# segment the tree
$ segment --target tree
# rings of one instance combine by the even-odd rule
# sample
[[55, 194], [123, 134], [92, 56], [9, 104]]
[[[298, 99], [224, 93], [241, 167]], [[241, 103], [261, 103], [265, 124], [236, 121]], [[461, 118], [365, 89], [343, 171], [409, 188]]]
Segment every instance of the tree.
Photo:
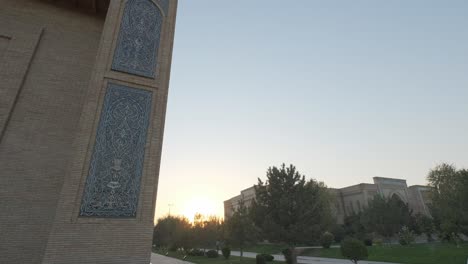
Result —
[[436, 223], [439, 223], [439, 229], [442, 233], [443, 237], [453, 239], [456, 241], [459, 234], [463, 234], [468, 235], [468, 171], [465, 169], [457, 170], [455, 166], [444, 163], [442, 163], [430, 171], [427, 177], [429, 184], [432, 188], [431, 193], [432, 204], [431, 209], [431, 213]]
[[398, 235], [399, 237], [399, 243], [404, 246], [409, 245], [414, 242], [415, 238], [413, 231], [408, 228], [407, 226], [403, 226], [401, 230]]
[[323, 183], [312, 180], [306, 181], [304, 176], [299, 173], [293, 165], [287, 167], [283, 163], [280, 168], [274, 167], [269, 168], [266, 175], [267, 179], [265, 183], [258, 179], [258, 183], [255, 187], [256, 199], [253, 203], [252, 208], [253, 217], [256, 225], [261, 228], [263, 237], [271, 241], [285, 242], [289, 245], [292, 256], [292, 262], [296, 264], [295, 250], [295, 246], [300, 243], [305, 243], [318, 242], [322, 232], [330, 227], [333, 222], [331, 207], [332, 198], [326, 187]]
[[205, 220], [204, 225], [204, 229], [206, 240], [207, 247], [213, 248], [212, 247], [217, 247], [217, 242], [223, 240], [223, 220], [218, 217], [214, 216], [210, 216]]
[[363, 222], [366, 222], [361, 219], [362, 217], [362, 212], [358, 212], [360, 213], [354, 213], [345, 217], [343, 226], [344, 232], [344, 236], [348, 236], [360, 239], [364, 239], [366, 231], [366, 229], [363, 225]]
[[229, 258], [231, 254], [231, 249], [228, 247], [226, 246], [221, 249], [223, 250], [221, 250], [223, 255], [226, 260], [229, 259]]
[[185, 217], [175, 216], [167, 216], [158, 220], [153, 232], [153, 244], [158, 247], [177, 248], [182, 247], [186, 249], [190, 247], [192, 242], [190, 236], [191, 223]]
[[323, 233], [320, 239], [322, 241], [320, 241], [323, 248], [328, 249], [332, 244], [334, 240], [334, 236], [333, 234], [329, 232], [324, 232], [326, 233]]
[[194, 241], [193, 245], [197, 248], [203, 248], [203, 252], [205, 252], [205, 247], [207, 243], [207, 239], [204, 232], [203, 227], [204, 229], [204, 218], [202, 214], [198, 213], [197, 212], [194, 216], [193, 224], [191, 232]]
[[429, 242], [433, 240], [432, 235], [435, 231], [434, 221], [431, 217], [424, 215], [420, 213], [417, 213], [412, 219], [410, 227], [417, 235], [425, 234]]
[[340, 243], [344, 238], [346, 233], [346, 231], [343, 227], [343, 226], [338, 224], [334, 224], [332, 228], [331, 227], [331, 232], [334, 236], [334, 240], [336, 243]]
[[362, 225], [366, 230], [367, 233], [376, 232], [388, 239], [399, 232], [403, 226], [407, 226], [411, 223], [412, 212], [409, 208], [408, 205], [395, 196], [387, 199], [377, 194], [372, 201], [370, 201], [368, 206], [361, 214], [360, 220]]
[[194, 221], [192, 231], [195, 246], [206, 249], [207, 248], [212, 248], [215, 246], [216, 242], [222, 239], [222, 231], [223, 223], [221, 219], [214, 216], [205, 217], [201, 214], [197, 213], [194, 217]]
[[357, 264], [359, 260], [363, 260], [368, 258], [368, 252], [366, 247], [362, 241], [352, 238], [346, 238], [342, 241], [340, 249], [342, 256], [345, 257], [350, 260], [356, 264]]
[[243, 200], [240, 200], [238, 207], [234, 211], [233, 215], [226, 221], [227, 234], [228, 242], [234, 246], [239, 247], [240, 251], [240, 260], [242, 261], [243, 254], [243, 250], [246, 244], [251, 242], [255, 242], [258, 237], [258, 231], [250, 217], [247, 207], [245, 205]]

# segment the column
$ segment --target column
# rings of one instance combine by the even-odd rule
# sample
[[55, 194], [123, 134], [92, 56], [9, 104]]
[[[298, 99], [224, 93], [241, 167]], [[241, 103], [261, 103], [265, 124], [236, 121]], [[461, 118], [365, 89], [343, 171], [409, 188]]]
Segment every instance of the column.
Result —
[[50, 235], [42, 263], [97, 263], [148, 264], [150, 259], [152, 232], [164, 126], [177, 4], [177, 0], [111, 0], [94, 68], [79, 124], [73, 147], [75, 155], [68, 174], [65, 178], [52, 231]]

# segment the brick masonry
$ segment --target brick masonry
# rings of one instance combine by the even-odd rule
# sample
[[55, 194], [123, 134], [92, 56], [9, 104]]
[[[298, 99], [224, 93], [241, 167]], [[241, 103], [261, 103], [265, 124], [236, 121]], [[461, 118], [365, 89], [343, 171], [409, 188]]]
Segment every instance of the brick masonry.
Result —
[[[77, 9], [39, 0], [0, 0], [0, 35], [2, 43], [0, 57], [0, 183], [0, 263], [149, 263], [155, 203], [159, 170], [175, 23], [177, 1], [170, 0], [169, 9], [164, 20], [157, 64], [158, 75], [155, 79], [146, 78], [110, 70], [125, 0], [111, 0], [106, 18]], [[145, 153], [137, 213], [134, 218], [93, 218], [79, 217], [79, 211], [103, 100], [108, 81], [115, 83], [152, 91], [152, 107]]]

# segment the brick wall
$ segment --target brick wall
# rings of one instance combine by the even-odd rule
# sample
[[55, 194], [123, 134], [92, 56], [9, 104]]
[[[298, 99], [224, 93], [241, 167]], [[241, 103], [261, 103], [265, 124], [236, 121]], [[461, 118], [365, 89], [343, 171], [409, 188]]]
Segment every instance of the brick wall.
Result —
[[0, 95], [1, 99], [0, 124], [0, 196], [0, 263], [40, 263], [44, 252], [55, 213], [59, 195], [72, 155], [71, 147], [77, 127], [84, 97], [90, 79], [103, 25], [103, 19], [73, 10], [58, 7], [46, 2], [28, 0], [0, 1], [0, 35], [10, 38], [8, 45], [2, 49], [0, 61]]

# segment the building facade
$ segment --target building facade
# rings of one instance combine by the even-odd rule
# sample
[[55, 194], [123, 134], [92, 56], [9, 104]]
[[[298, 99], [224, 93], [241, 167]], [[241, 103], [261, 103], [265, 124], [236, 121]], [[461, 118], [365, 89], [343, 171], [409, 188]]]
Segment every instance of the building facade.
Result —
[[174, 34], [177, 0], [0, 0], [0, 254], [0, 263], [31, 263], [35, 264], [64, 263], [135, 263], [148, 264], [150, 260], [153, 223]]
[[241, 191], [241, 194], [224, 201], [224, 219], [227, 219], [231, 217], [238, 206], [240, 201], [243, 200], [246, 207], [249, 207], [254, 199], [255, 199], [255, 187], [253, 186], [248, 188]]
[[[334, 197], [334, 202], [332, 210], [339, 224], [343, 223], [345, 217], [362, 211], [376, 195], [380, 195], [386, 198], [396, 197], [408, 205], [411, 210], [415, 213], [419, 213], [430, 216], [428, 206], [431, 202], [429, 196], [430, 187], [418, 185], [411, 186], [407, 186], [406, 180], [380, 177], [373, 177], [374, 184], [363, 183], [338, 189], [334, 188], [329, 188], [329, 190]], [[242, 190], [240, 195], [233, 197], [228, 200], [224, 201], [224, 215], [225, 219], [231, 217], [237, 207], [240, 200], [244, 200], [245, 205], [249, 206], [255, 198], [255, 189], [253, 185], [252, 187]]]

